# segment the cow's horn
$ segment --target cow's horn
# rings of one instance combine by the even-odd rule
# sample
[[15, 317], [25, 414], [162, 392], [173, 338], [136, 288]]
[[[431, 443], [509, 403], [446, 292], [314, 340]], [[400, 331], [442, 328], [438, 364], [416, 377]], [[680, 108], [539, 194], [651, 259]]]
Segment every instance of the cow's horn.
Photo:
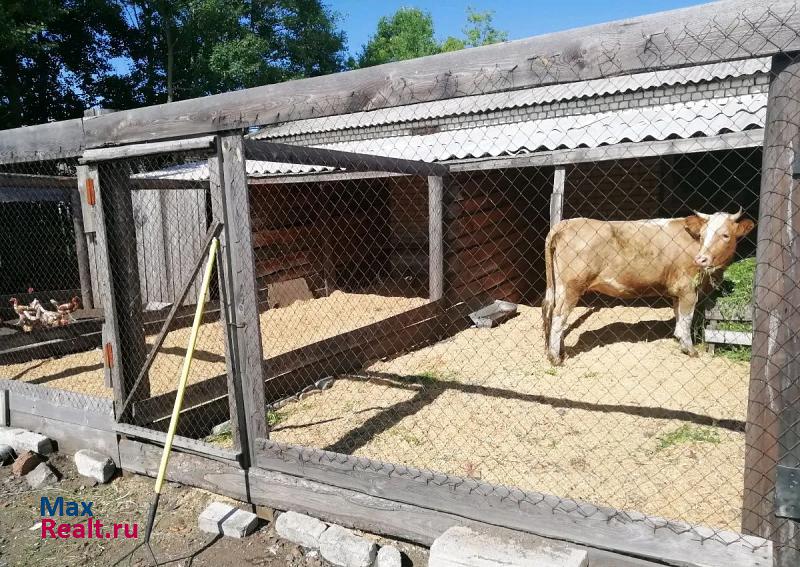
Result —
[[742, 209], [741, 205], [739, 211], [731, 216], [731, 219], [734, 221], [738, 221], [741, 216], [742, 216], [743, 212], [743, 207]]
[[706, 214], [698, 212], [699, 211], [693, 211], [695, 215], [696, 215], [702, 219], [705, 220], [709, 220], [711, 215]]

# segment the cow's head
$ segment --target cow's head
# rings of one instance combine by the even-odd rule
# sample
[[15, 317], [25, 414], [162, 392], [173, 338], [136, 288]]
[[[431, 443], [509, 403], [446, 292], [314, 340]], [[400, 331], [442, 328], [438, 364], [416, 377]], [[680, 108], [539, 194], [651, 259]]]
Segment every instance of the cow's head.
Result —
[[750, 219], [739, 220], [742, 214], [741, 208], [738, 213], [732, 214], [721, 212], [710, 214], [697, 213], [685, 219], [685, 225], [688, 232], [701, 243], [700, 249], [694, 260], [695, 264], [703, 268], [716, 268], [726, 266], [734, 256], [738, 239], [748, 234], [756, 224]]

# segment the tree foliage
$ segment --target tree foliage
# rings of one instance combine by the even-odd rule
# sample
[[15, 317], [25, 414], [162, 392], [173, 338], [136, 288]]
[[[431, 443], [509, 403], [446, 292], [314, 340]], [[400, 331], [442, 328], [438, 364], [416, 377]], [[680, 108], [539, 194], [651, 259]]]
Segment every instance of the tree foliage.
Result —
[[4, 12], [0, 22], [0, 129], [80, 116], [84, 109], [95, 104], [120, 109], [171, 101], [343, 70], [346, 36], [337, 26], [337, 16], [319, 0], [28, 0], [1, 0]]
[[467, 7], [467, 23], [463, 30], [464, 38], [458, 38], [450, 36], [441, 42], [437, 42], [431, 15], [417, 8], [401, 8], [390, 17], [383, 17], [379, 20], [376, 32], [362, 49], [357, 61], [358, 67], [364, 67], [452, 51], [506, 41], [508, 36], [507, 32], [495, 29], [493, 22], [493, 11], [478, 11]]

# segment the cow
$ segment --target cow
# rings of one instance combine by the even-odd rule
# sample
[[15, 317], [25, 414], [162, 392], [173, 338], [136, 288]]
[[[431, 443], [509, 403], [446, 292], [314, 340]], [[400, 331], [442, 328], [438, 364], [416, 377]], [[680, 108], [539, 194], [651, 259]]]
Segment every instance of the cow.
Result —
[[696, 213], [688, 217], [634, 221], [606, 221], [578, 218], [561, 221], [550, 230], [545, 242], [546, 294], [542, 306], [545, 345], [548, 358], [554, 366], [563, 362], [563, 339], [570, 313], [585, 292], [595, 292], [618, 298], [664, 296], [672, 298], [676, 317], [674, 336], [679, 340], [682, 351], [692, 357], [697, 354], [691, 340], [691, 325], [699, 293], [709, 292], [713, 281], [720, 281], [722, 274], [735, 255], [737, 241], [753, 229], [754, 221], [742, 218], [742, 209], [737, 214], [718, 212], [711, 214]]

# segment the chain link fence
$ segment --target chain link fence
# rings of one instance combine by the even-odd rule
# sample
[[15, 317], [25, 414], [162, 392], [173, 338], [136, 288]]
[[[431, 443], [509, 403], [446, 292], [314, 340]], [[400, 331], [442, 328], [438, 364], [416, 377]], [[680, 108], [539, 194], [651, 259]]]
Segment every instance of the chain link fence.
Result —
[[[535, 492], [556, 508], [576, 499], [587, 516], [611, 508], [630, 521], [727, 543], [751, 542], [740, 534], [758, 532], [743, 513], [769, 514], [772, 490], [746, 486], [746, 470], [794, 450], [797, 439], [747, 445], [746, 426], [757, 422], [767, 436], [780, 411], [750, 377], [769, 353], [757, 343], [774, 314], [753, 298], [779, 294], [778, 303], [796, 295], [798, 278], [756, 283], [756, 244], [778, 255], [796, 247], [796, 226], [776, 224], [753, 230], [771, 183], [791, 183], [791, 157], [765, 170], [766, 153], [797, 135], [796, 121], [768, 123], [767, 99], [776, 80], [772, 59], [755, 57], [670, 68], [687, 38], [660, 38], [650, 71], [618, 74], [614, 48], [601, 55], [607, 78], [580, 81], [582, 54], [568, 54], [575, 68], [550, 85], [496, 92], [502, 78], [492, 73], [463, 88], [472, 94], [390, 108], [292, 121], [245, 133], [246, 160], [235, 183], [246, 183], [249, 202], [235, 207], [248, 213], [265, 379], [263, 411], [271, 446], [286, 454], [297, 451], [321, 462], [347, 455], [394, 470], [395, 465], [469, 484], [523, 504]], [[225, 223], [208, 181], [215, 175], [206, 154], [180, 153], [105, 162], [98, 166], [104, 216], [115, 219], [106, 277], [90, 262], [91, 290], [100, 277], [138, 282], [120, 301], [126, 314], [140, 318], [119, 339], [133, 374], [123, 377], [133, 402], [129, 422], [157, 430], [166, 427], [199, 287], [197, 270], [216, 219]], [[28, 307], [3, 310], [8, 337], [37, 337], [37, 356], [6, 348], [1, 354], [3, 377], [99, 396], [114, 395], [104, 385], [98, 328], [83, 350], [55, 351], [47, 336], [96, 321], [99, 314], [69, 300], [81, 296], [74, 225], [75, 165], [43, 162], [0, 172], [0, 212], [11, 237], [0, 244], [2, 295]], [[236, 427], [224, 426], [231, 416], [222, 291], [216, 279], [206, 303], [180, 434], [224, 447], [237, 447]], [[69, 324], [46, 326], [34, 298], [45, 307], [50, 298], [67, 302]], [[742, 44], [754, 42], [764, 21], [783, 18], [768, 8]], [[784, 398], [793, 388], [771, 374], [766, 388]], [[171, 305], [178, 312], [160, 345], [156, 337]], [[710, 23], [699, 47], [728, 32]], [[319, 100], [319, 114], [342, 106], [341, 99]], [[780, 321], [785, 329], [796, 316], [794, 303]], [[784, 429], [797, 429], [796, 417], [784, 418]], [[798, 30], [784, 29], [781, 37], [795, 39]], [[797, 338], [787, 332], [779, 337], [782, 345]], [[797, 256], [781, 267], [790, 274]], [[37, 324], [23, 320], [33, 311]]]

